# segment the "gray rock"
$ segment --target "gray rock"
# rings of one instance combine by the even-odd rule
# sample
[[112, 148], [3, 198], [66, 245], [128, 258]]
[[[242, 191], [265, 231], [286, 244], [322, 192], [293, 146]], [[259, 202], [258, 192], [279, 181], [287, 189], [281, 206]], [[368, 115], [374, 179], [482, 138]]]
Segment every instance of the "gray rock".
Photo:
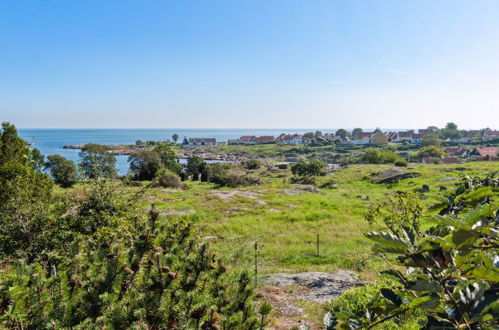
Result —
[[259, 277], [261, 283], [267, 285], [280, 287], [299, 286], [304, 289], [300, 291], [291, 297], [294, 299], [304, 301], [308, 301], [320, 303], [324, 303], [340, 295], [343, 291], [362, 284], [361, 280], [355, 273], [344, 270], [337, 270], [330, 273], [322, 272], [309, 272], [293, 274], [280, 274], [264, 275]]

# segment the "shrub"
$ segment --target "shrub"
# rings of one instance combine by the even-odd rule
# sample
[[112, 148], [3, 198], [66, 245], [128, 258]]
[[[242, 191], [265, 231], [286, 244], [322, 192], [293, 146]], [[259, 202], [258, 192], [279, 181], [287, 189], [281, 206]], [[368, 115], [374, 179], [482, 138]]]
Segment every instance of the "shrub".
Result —
[[130, 155], [128, 161], [130, 164], [130, 171], [134, 179], [139, 181], [150, 180], [154, 179], [156, 177], [157, 173], [162, 167], [162, 162], [160, 157], [157, 152], [146, 150], [142, 150], [144, 151], [139, 151]]
[[395, 166], [403, 167], [407, 167], [408, 166], [408, 162], [404, 159], [398, 159], [400, 160], [396, 160], [394, 163]]
[[441, 157], [445, 155], [445, 151], [440, 147], [435, 145], [427, 145], [429, 146], [424, 146], [418, 150], [417, 154], [419, 158], [428, 157]]
[[208, 166], [207, 171], [208, 181], [217, 184], [217, 185], [230, 187], [245, 186], [259, 183], [259, 181], [242, 173], [239, 173], [228, 164], [216, 163]]
[[163, 165], [163, 167], [177, 174], [180, 174], [182, 170], [182, 167], [179, 162], [179, 158], [170, 146], [166, 143], [159, 143], [154, 146], [153, 151], [158, 154]]
[[206, 162], [201, 158], [197, 156], [190, 156], [187, 161], [186, 172], [186, 176], [192, 176], [193, 180], [196, 181], [199, 179], [200, 174], [201, 174], [206, 171]]
[[[76, 238], [63, 253], [58, 262], [47, 268], [36, 262], [28, 263], [24, 260], [19, 260], [0, 270], [0, 301], [10, 312], [3, 313], [0, 322], [1, 328], [21, 328], [36, 329], [51, 324], [60, 328], [100, 328], [123, 329], [128, 328], [175, 329], [260, 329], [266, 321], [265, 316], [269, 313], [268, 306], [261, 308], [259, 319], [253, 309], [251, 279], [247, 273], [228, 274], [226, 268], [209, 250], [206, 244], [201, 244], [194, 235], [193, 226], [186, 222], [165, 222], [160, 220], [156, 211], [152, 208], [147, 219], [139, 216], [130, 218], [125, 215], [115, 215], [115, 221], [105, 228], [101, 227], [95, 232]], [[64, 229], [56, 225], [56, 230]]]
[[249, 170], [256, 169], [262, 166], [262, 162], [256, 159], [250, 159], [252, 160], [248, 160], [242, 163], [242, 165], [244, 168]]
[[323, 171], [326, 166], [326, 165], [323, 161], [316, 159], [313, 159], [309, 160], [300, 160], [297, 164], [293, 165], [291, 169], [293, 174], [299, 176], [315, 176], [322, 175]]
[[[497, 250], [499, 243], [496, 233], [499, 229], [498, 214], [499, 178], [491, 176], [484, 178], [475, 178], [465, 177], [453, 191], [435, 197], [436, 203], [425, 212], [421, 202], [415, 194], [397, 193], [389, 202], [372, 206], [366, 217], [371, 227], [378, 230], [366, 234], [366, 237], [374, 241], [373, 250], [381, 254], [396, 267], [381, 273], [397, 283], [393, 285], [384, 285], [372, 299], [364, 306], [362, 311], [353, 309], [355, 313], [330, 311], [324, 319], [328, 329], [349, 327], [362, 328], [371, 328], [389, 321], [394, 324], [388, 328], [404, 328], [407, 315], [420, 315], [419, 326], [428, 329], [448, 329], [453, 328], [486, 329], [497, 327], [497, 319], [499, 295], [499, 271], [497, 267]], [[407, 272], [401, 271], [401, 267], [407, 268]], [[426, 226], [421, 226], [424, 217]]]
[[288, 164], [286, 163], [279, 163], [281, 164], [277, 164], [277, 167], [280, 169], [286, 169], [288, 168]]
[[54, 182], [58, 184], [62, 187], [67, 188], [73, 186], [77, 182], [78, 178], [76, 167], [73, 162], [68, 160], [60, 155], [51, 155], [47, 157], [48, 160], [45, 165], [45, 168], [49, 170]]
[[184, 186], [180, 178], [177, 174], [170, 171], [166, 169], [161, 169], [158, 173], [156, 177], [156, 181], [157, 185], [158, 185], [165, 188], [184, 188]]
[[367, 148], [364, 154], [359, 158], [358, 162], [365, 164], [381, 164], [394, 163], [398, 161], [405, 161], [401, 156], [392, 151], [378, 148]]
[[79, 165], [83, 176], [89, 178], [93, 179], [100, 178], [113, 178], [117, 176], [117, 171], [115, 167], [116, 159], [114, 155], [107, 151], [103, 145], [95, 144], [86, 144], [82, 149], [79, 154], [81, 160]]

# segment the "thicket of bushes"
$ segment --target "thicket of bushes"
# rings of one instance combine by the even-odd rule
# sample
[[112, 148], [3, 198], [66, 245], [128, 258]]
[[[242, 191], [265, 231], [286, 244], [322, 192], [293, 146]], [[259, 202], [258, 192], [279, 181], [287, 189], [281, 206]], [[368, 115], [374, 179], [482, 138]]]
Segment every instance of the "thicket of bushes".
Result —
[[392, 163], [398, 166], [407, 166], [407, 162], [404, 158], [392, 151], [378, 148], [367, 148], [362, 156], [358, 158], [357, 162], [363, 164], [385, 164]]
[[143, 189], [133, 196], [122, 192], [119, 184], [95, 179], [82, 195], [70, 195], [54, 198], [52, 194], [52, 182], [48, 176], [40, 171], [29, 147], [17, 134], [13, 126], [4, 123], [0, 138], [0, 246], [0, 328], [24, 329], [59, 328], [87, 329], [98, 328], [123, 329], [261, 329], [265, 324], [269, 310], [268, 305], [262, 305], [258, 316], [253, 300], [252, 281], [247, 273], [231, 274], [205, 243], [200, 243], [191, 224], [181, 221], [161, 219], [153, 205], [147, 215], [138, 205]]

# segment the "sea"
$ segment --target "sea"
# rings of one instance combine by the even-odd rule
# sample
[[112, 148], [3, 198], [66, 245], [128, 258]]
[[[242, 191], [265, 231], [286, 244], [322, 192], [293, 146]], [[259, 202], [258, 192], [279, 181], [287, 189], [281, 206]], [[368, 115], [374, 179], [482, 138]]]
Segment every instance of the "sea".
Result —
[[[79, 150], [69, 149], [63, 149], [63, 145], [81, 145], [89, 143], [106, 144], [134, 144], [137, 140], [148, 141], [172, 141], [172, 135], [176, 133], [180, 136], [178, 143], [181, 143], [184, 137], [191, 138], [216, 138], [218, 142], [226, 142], [230, 139], [236, 139], [244, 135], [253, 135], [258, 136], [271, 135], [276, 137], [282, 133], [291, 134], [297, 133], [302, 134], [308, 132], [319, 130], [323, 132], [334, 132], [334, 129], [31, 129], [26, 128], [18, 130], [19, 135], [33, 146], [41, 151], [45, 156], [58, 154], [77, 163], [79, 160]], [[126, 175], [129, 169], [128, 156], [116, 156], [117, 161], [116, 166], [120, 175]]]

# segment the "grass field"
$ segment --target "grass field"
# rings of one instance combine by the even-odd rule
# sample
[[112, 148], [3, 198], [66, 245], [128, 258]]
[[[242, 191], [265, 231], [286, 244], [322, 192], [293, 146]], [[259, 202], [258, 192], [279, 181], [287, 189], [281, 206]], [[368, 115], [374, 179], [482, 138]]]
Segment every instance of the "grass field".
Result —
[[[188, 181], [186, 190], [154, 188], [148, 190], [141, 203], [146, 210], [153, 202], [164, 217], [170, 218], [185, 217], [197, 225], [201, 237], [210, 242], [211, 248], [234, 268], [254, 269], [254, 242], [259, 241], [259, 272], [264, 273], [313, 271], [329, 271], [335, 269], [348, 269], [356, 271], [367, 280], [372, 280], [377, 272], [385, 266], [383, 262], [370, 254], [370, 243], [361, 235], [369, 229], [364, 217], [368, 204], [386, 200], [391, 193], [398, 191], [413, 191], [425, 184], [430, 185], [430, 192], [425, 194], [429, 204], [431, 193], [438, 193], [441, 187], [450, 187], [463, 175], [481, 175], [499, 170], [499, 164], [482, 162], [455, 166], [443, 165], [410, 165], [408, 170], [420, 173], [419, 177], [406, 179], [394, 184], [374, 184], [371, 180], [372, 175], [392, 168], [392, 165], [354, 165], [319, 178], [316, 186], [327, 186], [315, 193], [290, 184], [291, 172], [287, 170], [261, 168], [253, 171], [248, 171], [246, 175], [257, 176], [264, 182], [257, 186], [237, 188], [218, 188], [212, 184]], [[317, 255], [317, 235], [319, 235], [320, 253]]]

